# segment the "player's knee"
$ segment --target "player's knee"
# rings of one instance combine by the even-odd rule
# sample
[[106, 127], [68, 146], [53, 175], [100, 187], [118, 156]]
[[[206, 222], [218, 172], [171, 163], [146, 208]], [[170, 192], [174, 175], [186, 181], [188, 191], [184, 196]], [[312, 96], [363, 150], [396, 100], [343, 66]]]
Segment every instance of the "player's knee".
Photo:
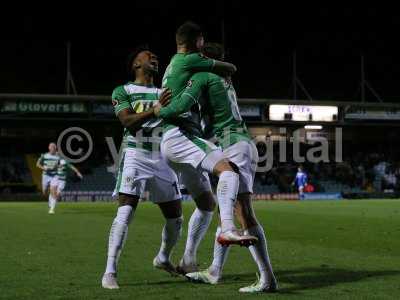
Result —
[[182, 217], [182, 212], [181, 201], [179, 200], [175, 200], [170, 202], [160, 203], [158, 204], [162, 212], [163, 216], [167, 219], [176, 219]]
[[219, 176], [220, 176], [221, 173], [225, 171], [233, 171], [233, 170], [230, 165], [228, 161], [224, 159], [220, 161], [214, 166], [213, 173], [214, 175]]
[[227, 171], [234, 172], [238, 174], [239, 174], [239, 169], [237, 165], [232, 162], [229, 161], [224, 159], [216, 164], [213, 171], [214, 175], [219, 176], [224, 172]]
[[212, 212], [215, 209], [216, 205], [215, 200], [213, 194], [209, 191], [203, 193], [198, 196], [196, 196], [194, 200], [195, 200], [197, 206], [200, 210]]
[[178, 216], [180, 217], [170, 218], [166, 218], [166, 222], [167, 224], [171, 224], [176, 226], [178, 228], [182, 227], [183, 221], [184, 220], [183, 216]]
[[139, 197], [125, 194], [121, 193], [120, 192], [118, 198], [119, 202], [119, 206], [123, 206], [128, 205], [132, 207], [134, 209], [136, 209], [138, 203]]

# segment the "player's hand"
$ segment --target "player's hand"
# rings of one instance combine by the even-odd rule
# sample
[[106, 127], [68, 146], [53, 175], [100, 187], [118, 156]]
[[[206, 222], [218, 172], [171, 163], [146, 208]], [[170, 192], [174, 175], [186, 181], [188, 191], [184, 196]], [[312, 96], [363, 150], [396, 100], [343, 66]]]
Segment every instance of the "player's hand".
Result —
[[81, 179], [83, 179], [83, 175], [79, 173], [79, 174], [76, 175]]
[[165, 89], [160, 96], [159, 101], [159, 102], [161, 105], [162, 106], [167, 106], [169, 104], [172, 97], [172, 91], [169, 89]]
[[154, 107], [153, 105], [153, 111], [155, 116], [158, 117], [160, 113], [160, 111], [162, 107], [161, 103], [157, 103]]

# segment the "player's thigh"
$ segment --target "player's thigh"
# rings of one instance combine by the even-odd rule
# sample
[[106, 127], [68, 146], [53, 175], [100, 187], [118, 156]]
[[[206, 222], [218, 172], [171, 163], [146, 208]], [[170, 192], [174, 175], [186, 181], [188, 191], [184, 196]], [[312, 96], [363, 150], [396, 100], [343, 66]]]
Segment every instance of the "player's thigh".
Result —
[[180, 203], [178, 208], [176, 201], [180, 202], [181, 198], [181, 194], [178, 188], [178, 183], [176, 177], [171, 177], [171, 180], [166, 180], [162, 178], [155, 176], [147, 181], [148, 187], [150, 194], [150, 199], [152, 202], [165, 207], [164, 203], [168, 203], [175, 202], [175, 204], [166, 205], [168, 207], [174, 208], [175, 207], [180, 209]]
[[50, 188], [50, 184], [52, 179], [52, 177], [44, 174], [42, 176], [42, 193], [45, 194], [46, 194], [49, 188]]
[[64, 180], [58, 180], [57, 191], [57, 195], [60, 196], [64, 190], [66, 185], [66, 181]]
[[[170, 165], [190, 165], [195, 169], [199, 167], [203, 168], [206, 171], [211, 173], [215, 164], [214, 159], [216, 155], [212, 153], [218, 149], [221, 154], [221, 152], [217, 146], [210, 142], [201, 138], [194, 136], [190, 136], [183, 134], [179, 129], [175, 128], [166, 132], [161, 143], [161, 150], [164, 156]], [[223, 159], [222, 154], [219, 159]]]
[[122, 193], [118, 193], [118, 202], [119, 206], [121, 206], [130, 205], [134, 210], [136, 209], [139, 202], [140, 197], [135, 195], [131, 195]]
[[207, 172], [201, 171], [198, 169], [196, 169], [189, 165], [179, 167], [180, 180], [182, 184], [186, 187], [188, 191], [191, 195], [195, 202], [197, 207], [202, 210], [209, 211], [213, 211], [215, 208], [215, 199], [213, 195], [210, 180]]
[[253, 193], [253, 186], [255, 175], [257, 170], [258, 156], [257, 150], [253, 142], [242, 141], [235, 144], [231, 146], [224, 150], [224, 156], [238, 168], [239, 174], [239, 194], [244, 193]]
[[146, 182], [152, 175], [150, 174], [136, 162], [134, 155], [130, 155], [127, 151], [123, 156], [119, 169], [119, 171], [115, 188], [115, 192], [119, 194], [131, 196], [133, 198], [140, 198], [143, 194], [145, 190]]
[[58, 180], [57, 176], [53, 176], [55, 177], [51, 178], [50, 183], [50, 191], [53, 196], [56, 196], [57, 194], [57, 192], [59, 184], [59, 180]]
[[215, 208], [216, 206], [216, 202], [213, 193], [210, 191], [205, 191], [197, 197], [194, 198], [196, 205], [200, 210], [212, 212]]
[[257, 225], [258, 223], [252, 203], [251, 198], [252, 195], [249, 193], [240, 193], [242, 194], [238, 194], [237, 203], [236, 201], [235, 208], [235, 215], [240, 223], [243, 229], [249, 228]]
[[182, 211], [181, 200], [175, 200], [173, 201], [158, 203], [158, 205], [160, 208], [164, 217], [167, 219], [169, 219], [178, 218], [182, 216]]

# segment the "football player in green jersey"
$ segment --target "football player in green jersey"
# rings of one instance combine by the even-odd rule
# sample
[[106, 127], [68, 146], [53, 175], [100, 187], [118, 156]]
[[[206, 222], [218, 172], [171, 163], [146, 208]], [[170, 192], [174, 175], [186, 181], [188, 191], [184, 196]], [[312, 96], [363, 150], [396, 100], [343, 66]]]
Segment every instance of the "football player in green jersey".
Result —
[[72, 170], [81, 180], [83, 177], [79, 170], [73, 165], [65, 159], [61, 158], [59, 161], [58, 168], [57, 166], [56, 180], [52, 181], [50, 187], [50, 192], [52, 196], [55, 201], [53, 206], [50, 212], [48, 213], [53, 214], [55, 213], [55, 208], [58, 201], [60, 200], [62, 191], [65, 189], [67, 177], [68, 175], [68, 170]]
[[153, 107], [156, 103], [167, 104], [170, 97], [170, 91], [162, 91], [154, 85], [153, 79], [158, 72], [158, 60], [156, 55], [147, 48], [141, 46], [131, 54], [128, 65], [134, 77], [134, 81], [130, 81], [114, 89], [112, 96], [112, 101], [116, 115], [124, 128], [124, 139], [126, 143], [120, 163], [115, 191], [118, 196], [119, 204], [116, 216], [112, 224], [109, 236], [109, 242], [106, 269], [102, 279], [102, 287], [109, 289], [118, 289], [119, 287], [116, 279], [118, 259], [128, 234], [128, 226], [133, 218], [140, 198], [142, 197], [146, 187], [149, 188], [151, 201], [159, 205], [166, 222], [162, 232], [162, 242], [159, 252], [153, 261], [154, 267], [173, 273], [177, 271], [170, 261], [171, 251], [177, 242], [181, 233], [182, 220], [181, 197], [177, 182], [177, 176], [162, 157], [159, 148], [160, 137], [157, 130], [161, 120], [155, 117]]
[[59, 155], [57, 153], [57, 148], [56, 144], [52, 142], [48, 147], [49, 152], [41, 154], [41, 155], [36, 164], [36, 166], [42, 170], [42, 193], [45, 197], [48, 196], [49, 215], [53, 213], [56, 202], [56, 198], [54, 198], [52, 193], [50, 193], [50, 186], [56, 182], [57, 178], [56, 179], [57, 170], [60, 159]]
[[[198, 110], [195, 106], [194, 109], [174, 118], [165, 119], [164, 130], [161, 146], [161, 150], [171, 167], [180, 174], [180, 178], [196, 202], [197, 206], [189, 221], [188, 236], [184, 255], [178, 266], [181, 273], [188, 273], [197, 270], [196, 255], [198, 246], [205, 234], [211, 221], [215, 202], [211, 189], [208, 173], [211, 173], [219, 177], [217, 192], [217, 198], [221, 214], [221, 232], [218, 238], [219, 242], [226, 245], [233, 244], [248, 245], [256, 242], [257, 238], [248, 234], [241, 234], [236, 230], [233, 220], [233, 205], [236, 199], [239, 186], [239, 176], [234, 170], [229, 161], [225, 159], [221, 150], [209, 141], [201, 138], [202, 134]], [[179, 101], [181, 93], [185, 90], [186, 83], [195, 72], [214, 72], [226, 76], [233, 74], [237, 70], [234, 65], [206, 57], [199, 52], [204, 42], [202, 32], [199, 26], [191, 22], [187, 22], [180, 26], [176, 33], [177, 52], [172, 58], [165, 72], [163, 79], [163, 87], [169, 88], [172, 92], [172, 103]]]
[[[215, 74], [207, 72], [199, 72], [192, 76], [185, 90], [181, 95], [180, 100], [176, 101], [165, 107], [156, 106], [156, 115], [166, 119], [176, 117], [187, 112], [194, 106], [201, 106], [201, 111], [206, 115], [213, 134], [222, 148], [225, 157], [239, 168], [240, 174], [240, 181], [235, 212], [244, 230], [258, 238], [259, 243], [248, 247], [259, 269], [260, 277], [256, 284], [239, 289], [247, 293], [276, 291], [277, 287], [276, 281], [269, 258], [264, 230], [257, 220], [251, 202], [251, 196], [253, 192], [253, 186], [258, 160], [257, 150], [240, 115], [235, 90], [230, 79], [221, 77]], [[216, 239], [214, 247], [214, 259], [212, 265], [205, 271], [185, 274], [190, 279], [207, 283], [216, 284], [221, 277], [223, 266], [230, 248], [221, 246]], [[223, 47], [218, 44], [206, 44], [202, 51], [206, 56], [218, 59], [223, 59]], [[221, 230], [219, 226], [216, 237]]]

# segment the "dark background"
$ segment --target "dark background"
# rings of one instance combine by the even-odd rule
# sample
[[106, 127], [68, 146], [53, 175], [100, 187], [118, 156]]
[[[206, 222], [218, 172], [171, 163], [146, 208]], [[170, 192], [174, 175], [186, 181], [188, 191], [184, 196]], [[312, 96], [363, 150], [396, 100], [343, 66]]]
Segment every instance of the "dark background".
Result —
[[[66, 61], [65, 42], [72, 41], [72, 73], [79, 94], [109, 94], [116, 85], [123, 83], [128, 79], [125, 70], [125, 59], [131, 48], [142, 43], [148, 43], [159, 56], [161, 63], [161, 74], [175, 50], [174, 37], [175, 29], [184, 21], [190, 19], [202, 25], [209, 41], [222, 41], [221, 25], [224, 20], [226, 48], [229, 60], [238, 65], [238, 72], [234, 79], [239, 97], [292, 98], [291, 82], [292, 78], [291, 58], [293, 51], [297, 51], [298, 76], [315, 100], [358, 100], [360, 95], [357, 91], [360, 79], [360, 55], [364, 53], [367, 79], [386, 102], [398, 102], [400, 94], [398, 88], [400, 76], [399, 39], [400, 18], [395, 7], [378, 8], [369, 6], [349, 7], [338, 3], [333, 7], [318, 6], [308, 7], [287, 5], [283, 8], [271, 8], [269, 2], [259, 1], [220, 1], [218, 2], [142, 3], [120, 4], [100, 9], [95, 2], [92, 7], [84, 8], [71, 4], [58, 7], [46, 8], [51, 10], [24, 12], [16, 11], [5, 13], [1, 19], [0, 76], [0, 93], [65, 93]], [[368, 101], [374, 101], [373, 95], [368, 94]], [[303, 94], [299, 93], [299, 98], [304, 98]]]

